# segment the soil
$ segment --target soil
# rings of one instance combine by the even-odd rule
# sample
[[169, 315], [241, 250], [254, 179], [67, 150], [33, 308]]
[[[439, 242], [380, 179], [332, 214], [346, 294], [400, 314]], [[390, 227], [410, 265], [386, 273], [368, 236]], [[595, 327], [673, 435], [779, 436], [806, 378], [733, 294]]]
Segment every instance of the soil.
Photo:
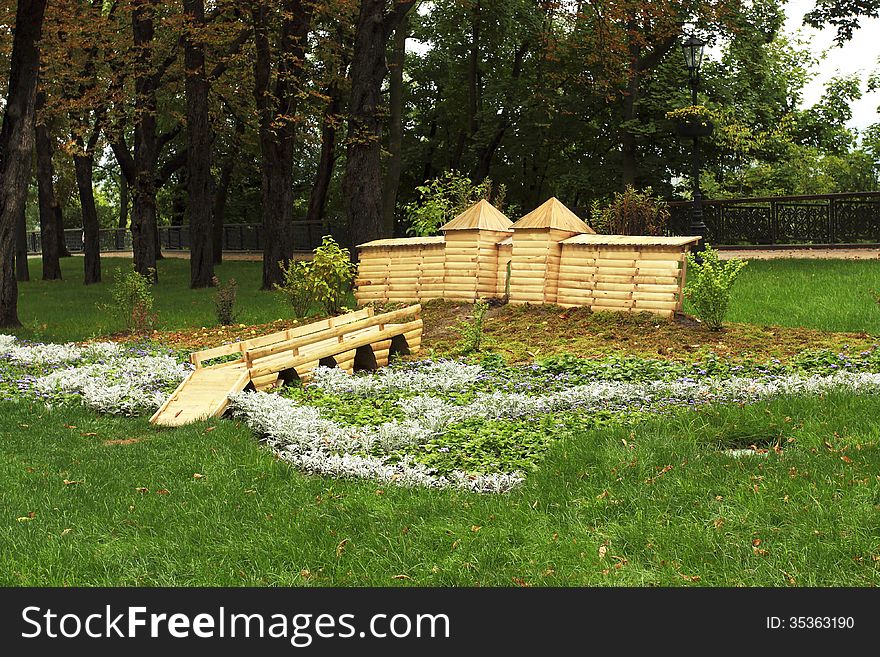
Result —
[[[850, 349], [859, 351], [875, 345], [879, 339], [866, 333], [834, 333], [802, 328], [730, 324], [721, 332], [709, 331], [695, 318], [682, 314], [671, 320], [644, 313], [593, 313], [587, 308], [566, 309], [547, 305], [506, 305], [489, 308], [484, 321], [484, 346], [487, 351], [501, 354], [510, 362], [527, 362], [546, 356], [566, 353], [588, 357], [620, 352], [661, 358], [691, 360], [711, 351], [720, 356], [786, 359], [808, 349], [841, 349], [846, 344]], [[441, 301], [423, 303], [424, 332], [421, 355], [447, 356], [456, 354], [459, 337], [456, 327], [472, 318], [473, 305]], [[250, 326], [239, 325], [170, 332], [155, 332], [149, 337], [158, 342], [182, 350], [199, 350], [286, 329], [303, 323], [290, 320], [280, 320], [269, 324]]]

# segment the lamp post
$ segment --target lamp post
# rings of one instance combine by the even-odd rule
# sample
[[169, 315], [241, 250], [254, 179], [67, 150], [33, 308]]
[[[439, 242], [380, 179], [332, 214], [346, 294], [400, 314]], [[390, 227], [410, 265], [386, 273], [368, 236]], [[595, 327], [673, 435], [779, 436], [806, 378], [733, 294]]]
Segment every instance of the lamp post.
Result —
[[[690, 228], [690, 235], [698, 235], [703, 239], [693, 248], [699, 261], [699, 251], [703, 251], [707, 229], [703, 219], [702, 195], [699, 184], [699, 178], [701, 166], [699, 144], [699, 137], [695, 135], [693, 139], [692, 163], [693, 201]], [[683, 53], [688, 70], [692, 95], [692, 105], [697, 105], [697, 90], [699, 82], [699, 72], [702, 60], [705, 42], [695, 35], [690, 35], [682, 44]]]

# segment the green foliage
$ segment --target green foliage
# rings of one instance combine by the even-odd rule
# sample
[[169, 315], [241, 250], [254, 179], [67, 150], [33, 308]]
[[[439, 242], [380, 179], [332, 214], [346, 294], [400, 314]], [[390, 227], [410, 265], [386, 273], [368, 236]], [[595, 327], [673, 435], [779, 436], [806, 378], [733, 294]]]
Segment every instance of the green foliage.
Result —
[[473, 307], [473, 314], [470, 320], [461, 320], [455, 330], [460, 334], [461, 338], [458, 344], [458, 348], [462, 354], [467, 354], [481, 351], [484, 338], [484, 319], [489, 307], [487, 303], [482, 301], [477, 301]]
[[712, 112], [705, 105], [691, 105], [670, 111], [666, 113], [666, 118], [675, 122], [690, 123], [699, 123], [706, 126], [714, 117]]
[[698, 316], [711, 330], [720, 330], [729, 305], [731, 290], [741, 270], [746, 266], [747, 262], [735, 259], [721, 261], [717, 251], [708, 246], [701, 252], [699, 263], [694, 253], [688, 253], [688, 283], [684, 293], [693, 305]]
[[351, 290], [356, 272], [356, 265], [352, 263], [349, 250], [341, 247], [331, 236], [324, 236], [321, 245], [314, 250], [314, 257], [308, 265], [309, 273], [314, 291], [315, 298], [324, 308], [327, 313], [331, 315], [339, 314], [343, 307], [343, 301]]
[[448, 171], [440, 176], [417, 188], [418, 200], [407, 205], [405, 209], [408, 224], [407, 233], [416, 236], [427, 236], [435, 234], [441, 226], [450, 221], [473, 204], [483, 199], [491, 201], [497, 206], [502, 207], [507, 190], [503, 184], [494, 189], [492, 181], [488, 178], [476, 185], [466, 176], [456, 171]]
[[238, 283], [234, 278], [230, 278], [226, 283], [221, 283], [216, 276], [212, 278], [212, 283], [217, 289], [214, 298], [215, 310], [218, 323], [225, 326], [233, 324], [235, 320], [235, 306], [237, 294]]
[[324, 236], [321, 245], [314, 250], [312, 261], [292, 260], [286, 266], [281, 263], [284, 280], [282, 285], [275, 287], [285, 295], [292, 307], [296, 317], [305, 318], [314, 304], [320, 304], [329, 315], [339, 314], [352, 287], [356, 271], [356, 265], [351, 262], [349, 250], [341, 247], [331, 236]]
[[598, 202], [594, 203], [591, 212], [591, 225], [600, 234], [635, 235], [664, 235], [670, 219], [669, 207], [664, 200], [653, 195], [652, 189], [648, 187], [642, 190], [638, 190], [631, 186], [627, 186], [623, 193], [617, 192], [609, 205], [602, 207]]
[[153, 311], [154, 300], [151, 281], [150, 277], [139, 274], [132, 266], [129, 270], [120, 269], [115, 272], [111, 295], [113, 302], [112, 308], [115, 314], [122, 319], [128, 332], [135, 334], [145, 333], [152, 330], [157, 316]]
[[291, 307], [296, 318], [303, 318], [307, 316], [315, 300], [315, 291], [311, 274], [311, 269], [308, 262], [300, 260], [292, 260], [285, 266], [282, 262], [283, 283], [275, 287], [285, 296]]

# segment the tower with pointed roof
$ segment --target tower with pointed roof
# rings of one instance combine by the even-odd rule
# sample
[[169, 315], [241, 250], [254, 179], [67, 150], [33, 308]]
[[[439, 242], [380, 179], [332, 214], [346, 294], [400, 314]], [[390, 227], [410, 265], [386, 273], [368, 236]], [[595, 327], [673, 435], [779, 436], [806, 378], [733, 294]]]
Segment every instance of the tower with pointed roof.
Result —
[[556, 304], [558, 292], [562, 241], [580, 234], [595, 234], [593, 230], [557, 199], [553, 197], [536, 209], [529, 213], [513, 224], [512, 249], [510, 273], [510, 303]]
[[451, 300], [470, 301], [497, 296], [498, 256], [498, 243], [512, 235], [512, 222], [486, 200], [482, 200], [440, 228], [445, 237], [445, 261], [444, 298]]

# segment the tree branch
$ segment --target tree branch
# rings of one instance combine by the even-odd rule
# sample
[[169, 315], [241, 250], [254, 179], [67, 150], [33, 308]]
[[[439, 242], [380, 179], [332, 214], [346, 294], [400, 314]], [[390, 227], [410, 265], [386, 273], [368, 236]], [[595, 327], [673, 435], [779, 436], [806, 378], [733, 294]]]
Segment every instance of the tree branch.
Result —
[[413, 7], [418, 4], [419, 0], [398, 0], [393, 8], [385, 15], [383, 23], [383, 31], [386, 41], [390, 36], [398, 27], [402, 21]]

